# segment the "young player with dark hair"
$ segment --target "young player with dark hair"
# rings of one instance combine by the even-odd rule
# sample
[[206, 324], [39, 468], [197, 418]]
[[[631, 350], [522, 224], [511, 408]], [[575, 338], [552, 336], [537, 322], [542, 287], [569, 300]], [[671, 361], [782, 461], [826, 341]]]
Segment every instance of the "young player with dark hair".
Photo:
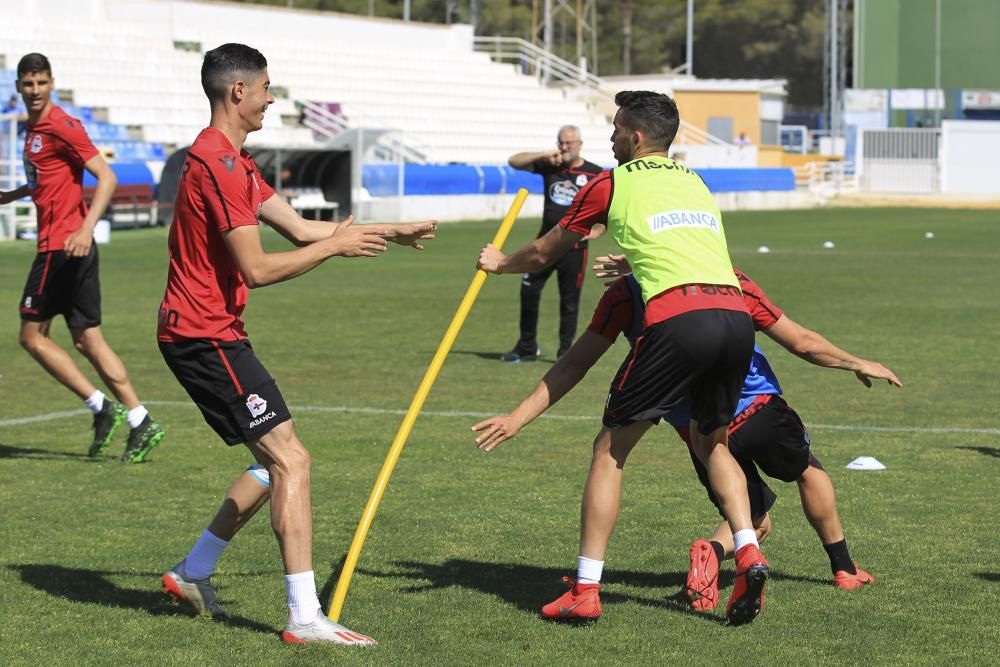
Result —
[[[82, 399], [93, 414], [94, 435], [87, 454], [95, 456], [106, 447], [121, 424], [127, 419], [130, 429], [122, 461], [139, 463], [165, 435], [139, 400], [122, 362], [105, 340], [101, 331], [101, 303], [98, 250], [93, 241], [93, 229], [108, 205], [117, 183], [116, 176], [91, 142], [81, 122], [67, 114], [50, 99], [55, 85], [49, 60], [39, 52], [25, 55], [18, 63], [16, 84], [29, 113], [23, 158], [28, 184], [9, 192], [0, 192], [1, 205], [30, 195], [37, 209], [38, 251], [28, 277], [20, 303], [21, 328], [18, 342], [55, 379]], [[118, 402], [109, 399], [86, 378], [66, 351], [50, 338], [52, 320], [58, 314], [64, 317], [76, 349], [89, 361]], [[84, 203], [82, 185], [84, 168], [98, 179], [90, 208]]]
[[[768, 511], [776, 498], [757, 471], [757, 464], [771, 477], [798, 483], [804, 513], [816, 531], [830, 559], [836, 587], [848, 590], [875, 582], [872, 576], [856, 567], [849, 553], [837, 510], [832, 482], [810, 450], [809, 436], [797, 414], [781, 399], [781, 388], [762, 351], [756, 347], [750, 369], [744, 380], [740, 400], [729, 427], [729, 447], [746, 475], [753, 523], [759, 540], [772, 530]], [[528, 424], [572, 390], [622, 333], [633, 347], [642, 335], [645, 306], [638, 283], [630, 274], [613, 281], [596, 308], [591, 323], [569, 351], [546, 374], [531, 393], [510, 413], [485, 420], [472, 427], [479, 434], [475, 444], [486, 452], [514, 437]], [[895, 375], [881, 364], [861, 359], [833, 345], [818, 333], [801, 326], [783, 314], [748, 276], [737, 271], [744, 299], [755, 326], [791, 352], [818, 366], [851, 370], [869, 387], [871, 378], [882, 379], [895, 386], [901, 386]], [[695, 611], [712, 610], [718, 602], [718, 563], [733, 552], [733, 537], [727, 523], [721, 523], [710, 541], [701, 539], [692, 543], [686, 592]], [[591, 587], [579, 606], [566, 615], [554, 602], [544, 616], [555, 618], [580, 614], [586, 622], [595, 620], [601, 614], [597, 587]], [[598, 257], [598, 277], [613, 277], [628, 273], [628, 266], [620, 256]], [[666, 418], [689, 445], [688, 406], [680, 404]], [[703, 463], [689, 450], [700, 481], [706, 488], [713, 503], [719, 507]]]
[[[537, 337], [540, 299], [544, 286], [552, 275], [556, 273], [560, 297], [558, 358], [568, 350], [576, 336], [580, 297], [586, 270], [588, 241], [599, 237], [604, 231], [604, 226], [598, 226], [553, 264], [537, 272], [525, 273], [522, 277], [520, 295], [519, 339], [511, 351], [501, 356], [501, 360], [512, 363], [536, 360], [540, 353]], [[537, 236], [541, 237], [562, 219], [579, 190], [602, 171], [602, 167], [581, 158], [582, 140], [579, 127], [567, 125], [559, 129], [555, 148], [541, 151], [516, 153], [509, 158], [508, 163], [512, 168], [537, 173], [543, 177], [544, 199], [542, 224]]]
[[[205, 53], [201, 81], [211, 108], [211, 122], [190, 147], [183, 169], [169, 240], [169, 272], [159, 317], [158, 342], [165, 361], [217, 434], [229, 445], [245, 444], [257, 462], [232, 484], [219, 511], [185, 558], [163, 575], [164, 590], [201, 614], [226, 615], [216, 602], [210, 579], [219, 558], [237, 532], [270, 499], [271, 520], [284, 564], [289, 613], [282, 639], [290, 643], [328, 643], [365, 646], [375, 644], [374, 640], [330, 621], [320, 610], [312, 567], [312, 522], [310, 492], [310, 456], [293, 429], [290, 413], [272, 377], [256, 356], [245, 331], [242, 316], [249, 290], [301, 276], [332, 257], [376, 257], [386, 250], [386, 239], [421, 250], [420, 240], [434, 238], [436, 222], [354, 226], [350, 218], [339, 224], [304, 220], [263, 181], [249, 153], [243, 147], [249, 133], [261, 129], [265, 111], [272, 102], [266, 60], [260, 52], [241, 44], [226, 44]], [[262, 250], [258, 217], [299, 247], [294, 250], [272, 254]]]

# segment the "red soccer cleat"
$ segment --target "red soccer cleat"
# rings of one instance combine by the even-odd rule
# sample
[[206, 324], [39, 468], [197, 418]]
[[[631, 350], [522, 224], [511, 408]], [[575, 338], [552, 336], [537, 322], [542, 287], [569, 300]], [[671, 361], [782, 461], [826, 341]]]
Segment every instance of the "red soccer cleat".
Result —
[[709, 542], [703, 539], [698, 539], [690, 546], [690, 565], [687, 578], [686, 593], [690, 601], [692, 609], [697, 612], [703, 612], [715, 609], [717, 605], [719, 596], [718, 585], [718, 577], [719, 563], [714, 550]]
[[740, 625], [752, 622], [763, 608], [764, 588], [769, 575], [768, 563], [756, 545], [750, 544], [741, 548], [736, 554], [736, 576], [734, 589], [727, 606], [726, 616], [730, 625]]
[[562, 581], [570, 586], [570, 590], [554, 601], [544, 606], [540, 612], [544, 619], [587, 625], [595, 623], [601, 617], [601, 606], [599, 594], [600, 584], [581, 584], [568, 577], [563, 577]]
[[856, 574], [852, 574], [846, 571], [839, 571], [834, 574], [834, 585], [838, 588], [844, 590], [854, 590], [864, 586], [874, 584], [875, 580], [871, 574], [857, 567], [855, 562]]

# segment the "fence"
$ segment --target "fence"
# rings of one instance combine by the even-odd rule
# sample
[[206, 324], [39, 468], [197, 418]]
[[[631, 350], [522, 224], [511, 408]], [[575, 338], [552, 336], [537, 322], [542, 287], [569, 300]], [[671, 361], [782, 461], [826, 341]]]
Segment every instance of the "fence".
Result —
[[860, 130], [856, 155], [857, 167], [861, 189], [868, 192], [899, 193], [935, 193], [940, 191], [939, 149], [941, 133], [940, 129], [892, 128], [893, 129]]

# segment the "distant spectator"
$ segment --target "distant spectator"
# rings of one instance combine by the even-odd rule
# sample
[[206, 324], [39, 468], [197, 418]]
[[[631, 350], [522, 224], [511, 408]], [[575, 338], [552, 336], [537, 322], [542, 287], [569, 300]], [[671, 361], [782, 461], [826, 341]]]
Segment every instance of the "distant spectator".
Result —
[[16, 113], [18, 110], [18, 97], [16, 94], [12, 94], [9, 99], [4, 105], [3, 109], [0, 112], [4, 114], [11, 113]]
[[739, 146], [746, 146], [752, 143], [746, 133], [741, 131], [734, 143]]
[[[520, 300], [520, 337], [512, 350], [500, 356], [503, 361], [514, 363], [534, 360], [541, 356], [537, 341], [537, 328], [541, 295], [547, 280], [556, 272], [560, 295], [560, 316], [558, 358], [571, 347], [575, 339], [580, 296], [586, 267], [587, 241], [598, 238], [604, 231], [604, 225], [595, 225], [594, 230], [580, 241], [556, 263], [537, 272], [524, 274], [521, 285]], [[601, 167], [580, 157], [582, 142], [580, 129], [570, 124], [558, 129], [556, 147], [537, 151], [522, 152], [511, 156], [507, 162], [513, 168], [540, 174], [544, 180], [544, 193], [543, 220], [538, 236], [543, 236], [565, 215], [579, 190], [602, 171]]]

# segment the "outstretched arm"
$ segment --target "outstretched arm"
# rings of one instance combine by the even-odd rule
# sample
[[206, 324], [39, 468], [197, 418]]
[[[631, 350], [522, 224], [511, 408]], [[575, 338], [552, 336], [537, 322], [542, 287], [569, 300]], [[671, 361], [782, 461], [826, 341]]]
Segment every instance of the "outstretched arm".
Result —
[[[288, 202], [277, 196], [271, 196], [261, 205], [260, 218], [275, 229], [283, 236], [294, 244], [301, 247], [328, 238], [337, 230], [339, 223], [308, 220], [301, 217]], [[426, 221], [422, 223], [408, 224], [381, 224], [376, 227], [384, 232], [384, 238], [398, 244], [411, 246], [417, 249], [424, 249], [419, 241], [433, 239], [436, 228], [436, 221]]]
[[349, 219], [336, 227], [333, 233], [325, 238], [291, 251], [266, 254], [261, 245], [258, 225], [237, 226], [224, 234], [224, 240], [248, 287], [253, 288], [261, 287], [293, 278], [308, 272], [332, 256], [357, 257], [373, 257], [385, 251], [386, 243], [384, 236], [386, 232], [377, 225], [354, 226]]
[[857, 357], [836, 346], [817, 332], [803, 327], [783, 314], [774, 325], [763, 331], [772, 339], [797, 356], [816, 365], [829, 368], [837, 368], [854, 372], [860, 381], [868, 387], [872, 386], [871, 379], [882, 379], [894, 386], [902, 388], [902, 384], [893, 372], [881, 364]]
[[520, 274], [538, 271], [554, 263], [575, 245], [584, 235], [571, 231], [557, 224], [544, 235], [510, 255], [505, 255], [490, 243], [482, 249], [476, 267], [493, 274], [515, 273]]
[[474, 440], [478, 448], [488, 452], [507, 440], [515, 437], [521, 429], [547, 410], [580, 382], [589, 370], [612, 344], [607, 338], [587, 330], [544, 376], [534, 389], [516, 408], [506, 415], [499, 415], [478, 423], [472, 427], [473, 432], [485, 431]]

